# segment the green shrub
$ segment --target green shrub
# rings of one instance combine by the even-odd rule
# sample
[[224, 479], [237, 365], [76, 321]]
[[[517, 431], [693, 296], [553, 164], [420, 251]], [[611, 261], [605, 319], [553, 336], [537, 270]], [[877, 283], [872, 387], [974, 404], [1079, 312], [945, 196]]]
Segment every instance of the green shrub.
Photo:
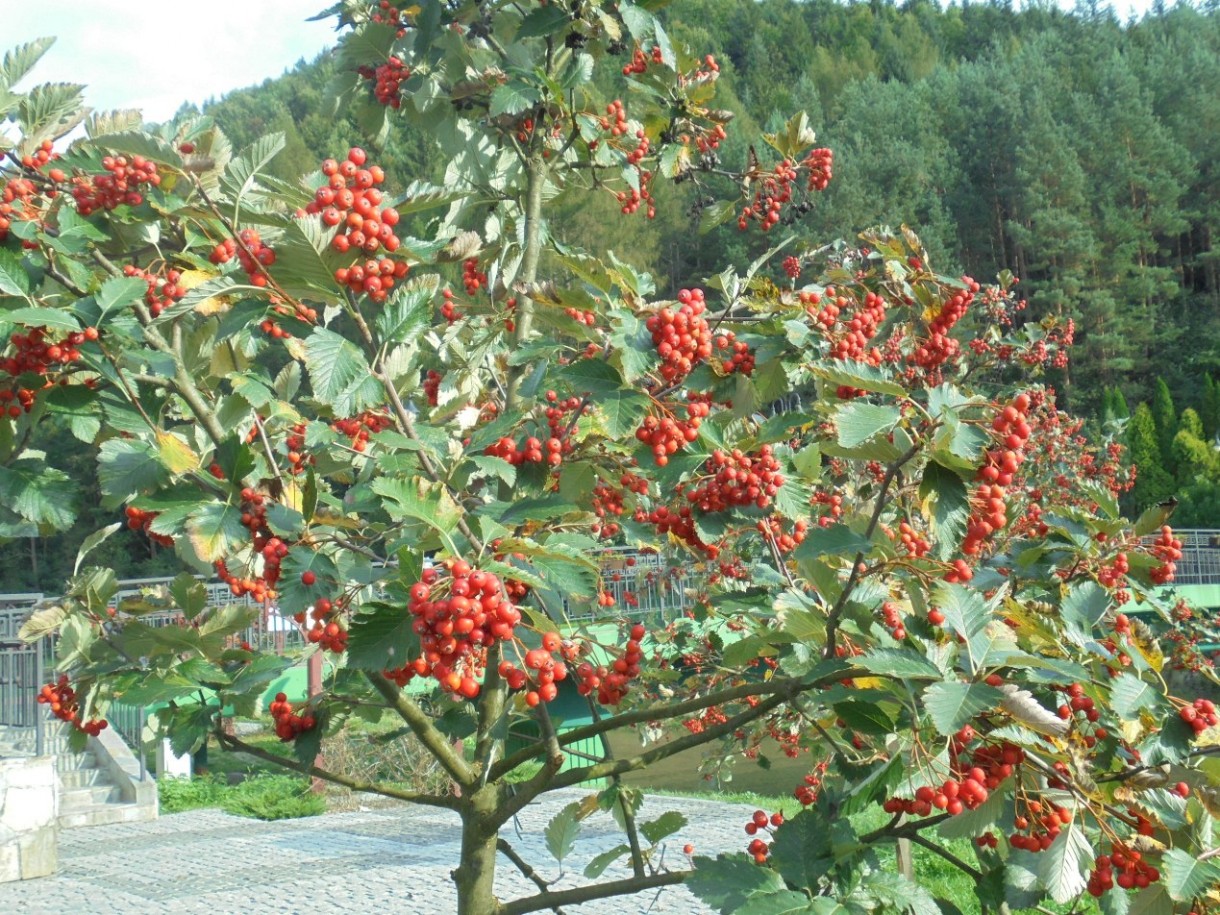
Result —
[[160, 809], [162, 813], [175, 813], [196, 809], [220, 806], [228, 788], [213, 778], [204, 777], [200, 778], [162, 778], [157, 781]]
[[265, 820], [271, 820], [312, 816], [325, 813], [326, 803], [324, 796], [311, 792], [309, 781], [287, 775], [267, 775], [252, 778], [225, 791], [220, 805], [227, 813]]

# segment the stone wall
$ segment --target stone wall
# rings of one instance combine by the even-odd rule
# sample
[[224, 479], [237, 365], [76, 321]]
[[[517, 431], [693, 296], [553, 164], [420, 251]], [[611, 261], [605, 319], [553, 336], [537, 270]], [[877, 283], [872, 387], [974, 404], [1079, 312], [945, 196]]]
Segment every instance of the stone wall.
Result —
[[52, 875], [57, 870], [58, 816], [57, 780], [54, 757], [0, 758], [0, 883]]

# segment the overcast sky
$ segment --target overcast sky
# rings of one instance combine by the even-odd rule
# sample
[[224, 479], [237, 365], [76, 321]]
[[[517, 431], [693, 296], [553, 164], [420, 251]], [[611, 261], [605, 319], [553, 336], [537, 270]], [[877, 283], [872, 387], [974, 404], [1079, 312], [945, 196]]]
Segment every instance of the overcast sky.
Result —
[[[86, 83], [85, 101], [95, 109], [140, 108], [148, 121], [169, 119], [185, 101], [199, 104], [212, 97], [280, 75], [302, 58], [311, 59], [334, 40], [333, 20], [317, 22], [304, 21], [328, 5], [327, 0], [209, 0], [205, 2], [137, 4], [127, 0], [44, 0], [7, 4], [0, 36], [0, 51], [46, 34], [58, 37], [56, 43], [21, 87], [37, 82], [61, 81]], [[1145, 11], [1151, 0], [1109, 0], [1121, 19]], [[1056, 0], [1069, 9], [1075, 0]]]

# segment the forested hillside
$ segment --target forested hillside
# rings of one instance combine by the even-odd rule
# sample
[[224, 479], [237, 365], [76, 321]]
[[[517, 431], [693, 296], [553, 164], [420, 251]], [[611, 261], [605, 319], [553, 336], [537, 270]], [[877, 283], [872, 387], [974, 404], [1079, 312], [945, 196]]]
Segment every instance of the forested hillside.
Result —
[[[835, 150], [834, 180], [801, 225], [805, 237], [829, 241], [863, 225], [909, 223], [926, 241], [938, 272], [990, 279], [1006, 267], [1018, 275], [1033, 316], [1061, 311], [1076, 320], [1073, 362], [1052, 379], [1069, 408], [1096, 423], [1153, 402], [1159, 378], [1174, 405], [1174, 425], [1149, 461], [1173, 464], [1136, 490], [1140, 500], [1206, 483], [1181, 524], [1220, 523], [1206, 506], [1220, 506], [1220, 471], [1210, 446], [1192, 462], [1175, 458], [1172, 448], [1182, 410], [1207, 417], [1200, 441], [1215, 433], [1208, 375], [1220, 372], [1220, 200], [1220, 11], [1178, 5], [1125, 24], [1093, 4], [1068, 14], [1049, 4], [1018, 10], [1006, 4], [838, 3], [831, 0], [680, 0], [664, 13], [671, 35], [717, 58], [735, 121], [728, 126], [726, 159], [754, 124], [772, 128], [795, 109], [807, 110], [820, 142]], [[713, 264], [746, 263], [789, 228], [780, 224], [769, 239], [739, 232], [733, 220], [700, 233], [698, 182], [656, 182], [657, 214], [624, 215], [610, 192], [567, 199], [562, 216], [567, 234], [590, 248], [607, 248], [654, 269], [662, 292], [702, 281]], [[325, 55], [261, 86], [237, 92], [204, 107], [239, 148], [272, 130], [288, 138], [275, 170], [293, 178], [347, 147], [358, 112], [325, 110], [325, 84], [336, 75], [336, 61]], [[69, 564], [80, 536], [113, 519], [113, 511], [85, 511], [77, 534], [0, 548], [5, 561], [0, 590], [55, 585], [46, 573]], [[378, 157], [388, 174], [439, 181], [446, 163], [429, 159], [426, 138], [392, 131]], [[114, 561], [126, 570], [154, 571], [160, 563], [143, 537], [123, 545], [116, 537], [106, 548], [134, 553]], [[1132, 409], [1113, 407], [1117, 390]], [[41, 555], [38, 580], [28, 559]]]

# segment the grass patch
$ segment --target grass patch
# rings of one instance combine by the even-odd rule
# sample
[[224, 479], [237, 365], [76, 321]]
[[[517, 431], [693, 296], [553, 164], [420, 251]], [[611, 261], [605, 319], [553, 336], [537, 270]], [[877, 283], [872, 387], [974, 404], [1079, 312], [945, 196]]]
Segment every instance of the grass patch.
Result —
[[219, 808], [233, 815], [270, 820], [318, 815], [326, 811], [326, 797], [310, 791], [310, 780], [288, 775], [259, 774], [231, 786], [223, 776], [213, 775], [190, 779], [174, 778], [161, 779], [157, 782], [161, 812], [166, 814], [206, 808]]

